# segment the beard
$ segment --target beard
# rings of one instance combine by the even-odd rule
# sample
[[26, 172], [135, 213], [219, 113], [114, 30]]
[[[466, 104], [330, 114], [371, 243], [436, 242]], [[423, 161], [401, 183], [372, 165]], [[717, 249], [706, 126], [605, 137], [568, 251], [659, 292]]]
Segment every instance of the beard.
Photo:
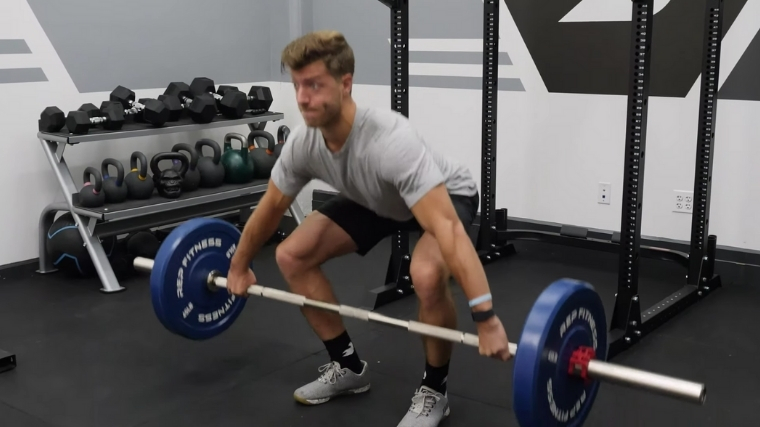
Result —
[[310, 127], [325, 127], [339, 120], [341, 115], [341, 108], [339, 103], [332, 105], [324, 105], [320, 108], [307, 110], [301, 110], [302, 116], [306, 125]]

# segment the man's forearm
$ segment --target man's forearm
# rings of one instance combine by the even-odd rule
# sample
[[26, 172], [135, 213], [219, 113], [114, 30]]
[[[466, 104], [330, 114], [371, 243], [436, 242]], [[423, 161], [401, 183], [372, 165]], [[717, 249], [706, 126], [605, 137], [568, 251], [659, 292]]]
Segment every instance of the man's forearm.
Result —
[[[435, 234], [445, 261], [455, 278], [462, 288], [468, 300], [476, 298], [489, 293], [490, 290], [483, 266], [468, 234], [460, 223], [456, 223], [447, 226]], [[492, 301], [486, 301], [472, 307], [476, 311], [484, 311], [492, 308]]]
[[281, 215], [278, 215], [276, 209], [264, 206], [265, 207], [256, 208], [250, 217], [245, 226], [234, 256], [231, 261], [231, 268], [236, 269], [244, 269], [249, 268], [250, 264], [266, 241], [273, 235], [280, 223]]

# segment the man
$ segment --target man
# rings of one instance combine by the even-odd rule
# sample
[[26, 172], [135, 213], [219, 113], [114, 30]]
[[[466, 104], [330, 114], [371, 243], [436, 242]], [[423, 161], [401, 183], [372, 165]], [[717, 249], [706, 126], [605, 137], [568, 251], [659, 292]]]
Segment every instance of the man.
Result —
[[[249, 265], [265, 241], [276, 231], [281, 218], [303, 187], [312, 179], [319, 179], [339, 190], [340, 194], [308, 216], [296, 230], [277, 247], [276, 260], [292, 292], [314, 299], [337, 304], [337, 300], [320, 266], [329, 259], [355, 252], [363, 256], [381, 240], [397, 231], [418, 225], [424, 231], [413, 250], [410, 271], [419, 303], [419, 321], [447, 328], [456, 328], [457, 315], [448, 286], [452, 274], [461, 285], [473, 311], [472, 316], [477, 323], [480, 353], [503, 360], [510, 358], [506, 333], [499, 319], [493, 313], [489, 288], [483, 268], [466, 230], [473, 220], [478, 208], [477, 186], [468, 170], [432, 150], [404, 116], [393, 111], [357, 106], [351, 96], [355, 61], [352, 50], [343, 35], [334, 31], [317, 31], [292, 41], [282, 52], [282, 66], [290, 70], [297, 101], [306, 125], [293, 130], [272, 172], [267, 191], [245, 227], [227, 276], [228, 290], [235, 295], [246, 296], [246, 289], [257, 280]], [[362, 393], [370, 389], [368, 364], [360, 359], [339, 315], [310, 308], [302, 308], [302, 313], [325, 346], [331, 361], [320, 369], [320, 378], [294, 391], [295, 400], [304, 404], [321, 404], [339, 395]], [[412, 399], [412, 405], [399, 426], [436, 426], [449, 412], [446, 382], [453, 343], [424, 337], [426, 362], [422, 380]]]

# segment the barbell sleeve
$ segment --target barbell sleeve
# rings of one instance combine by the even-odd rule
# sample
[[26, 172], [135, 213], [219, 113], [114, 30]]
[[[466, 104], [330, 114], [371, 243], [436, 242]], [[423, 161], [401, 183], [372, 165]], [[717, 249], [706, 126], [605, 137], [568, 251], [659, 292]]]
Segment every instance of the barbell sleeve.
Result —
[[[310, 299], [303, 296], [282, 290], [252, 284], [247, 290], [248, 294], [276, 300], [298, 306], [315, 308], [349, 317], [396, 327], [421, 335], [467, 345], [473, 347], [479, 348], [479, 339], [477, 335], [414, 321], [406, 321], [390, 317], [371, 311], [344, 305], [338, 305]], [[706, 397], [706, 386], [703, 384], [599, 360], [592, 359], [587, 364], [587, 374], [589, 378], [641, 389], [685, 400], [694, 403], [703, 404]], [[154, 260], [137, 256], [134, 261], [135, 268], [149, 272], [153, 269]], [[209, 277], [209, 283], [220, 288], [227, 288], [227, 281], [225, 277], [212, 273]], [[517, 345], [509, 342], [509, 351], [512, 356], [517, 355]]]
[[702, 384], [673, 377], [598, 360], [591, 360], [588, 364], [588, 376], [595, 379], [650, 391], [677, 398], [685, 399], [694, 403], [703, 404], [706, 398], [706, 386]]
[[140, 257], [136, 257], [133, 262], [133, 266], [138, 270], [141, 270], [149, 273], [152, 272], [154, 264], [154, 260], [152, 259]]

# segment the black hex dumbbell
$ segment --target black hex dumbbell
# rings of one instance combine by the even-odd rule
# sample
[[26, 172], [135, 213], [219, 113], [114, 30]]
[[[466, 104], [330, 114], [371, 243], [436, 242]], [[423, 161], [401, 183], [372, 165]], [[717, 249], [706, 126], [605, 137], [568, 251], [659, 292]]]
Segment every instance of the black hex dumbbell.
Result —
[[172, 103], [176, 104], [176, 101], [165, 99], [169, 96], [178, 98], [179, 103], [183, 106], [184, 111], [187, 111], [193, 120], [198, 123], [210, 123], [218, 113], [215, 99], [211, 94], [205, 93], [193, 95], [188, 85], [183, 82], [171, 82], [165, 91], [163, 98], [159, 97], [165, 103]]
[[[260, 114], [268, 111], [273, 102], [273, 98], [270, 88], [265, 86], [252, 86], [246, 98], [248, 105], [248, 111], [252, 114]], [[224, 95], [230, 91], [240, 91], [236, 86], [226, 85], [220, 85], [217, 91], [217, 95]]]
[[215, 84], [213, 80], [205, 77], [197, 77], [191, 83], [189, 89], [193, 96], [197, 96], [203, 94], [210, 94], [217, 102], [217, 107], [219, 111], [225, 117], [233, 119], [242, 118], [248, 109], [247, 97], [244, 93], [234, 90], [228, 90], [223, 93], [217, 92], [215, 88]]
[[[123, 86], [119, 86], [111, 92], [109, 98], [110, 102], [118, 102], [124, 109], [125, 117], [133, 116], [136, 121], [149, 123], [155, 126], [163, 126], [170, 118], [170, 111], [161, 100], [146, 98], [135, 101], [135, 93], [131, 90]], [[102, 103], [101, 108], [105, 107]]]
[[[52, 106], [46, 108], [41, 114], [39, 124], [39, 129], [44, 132], [57, 132], [67, 125], [67, 116], [58, 107]], [[102, 113], [98, 107], [90, 103], [85, 103], [76, 111], [84, 124], [84, 118], [104, 117]], [[73, 117], [75, 115], [70, 112], [69, 115]]]
[[87, 134], [91, 128], [97, 125], [101, 125], [105, 130], [119, 130], [123, 126], [125, 119], [124, 110], [120, 104], [116, 103], [110, 103], [103, 109], [99, 109], [91, 104], [85, 104], [76, 111], [70, 111], [67, 116], [65, 124], [69, 132], [76, 134]]
[[179, 98], [174, 95], [170, 95], [162, 94], [158, 96], [158, 100], [162, 102], [166, 107], [169, 111], [169, 121], [176, 121], [180, 119], [182, 115], [185, 110], [183, 105]]
[[273, 97], [270, 88], [265, 86], [252, 86], [249, 90], [247, 98], [251, 114], [260, 114], [268, 112], [273, 102]]
[[57, 132], [61, 130], [65, 124], [66, 118], [64, 112], [57, 107], [53, 106], [46, 107], [41, 114], [38, 123], [38, 129], [42, 132]]

